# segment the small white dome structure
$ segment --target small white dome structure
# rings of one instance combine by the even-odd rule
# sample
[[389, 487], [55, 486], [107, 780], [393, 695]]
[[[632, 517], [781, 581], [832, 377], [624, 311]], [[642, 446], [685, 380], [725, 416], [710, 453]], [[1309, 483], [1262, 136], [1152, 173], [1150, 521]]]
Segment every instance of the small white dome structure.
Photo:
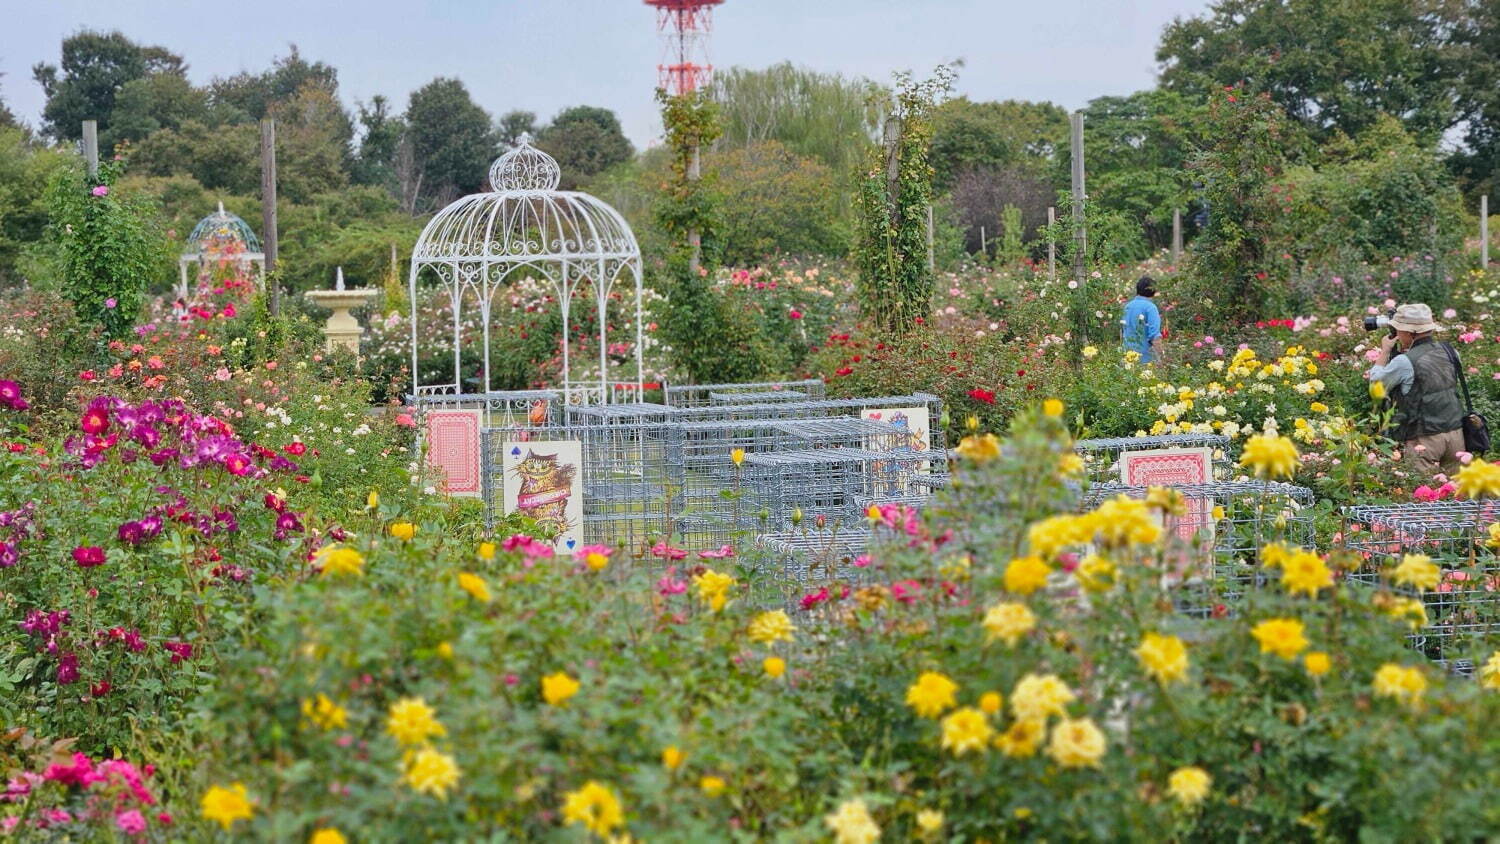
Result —
[[185, 300], [190, 295], [188, 269], [189, 264], [203, 265], [218, 260], [232, 260], [258, 266], [260, 283], [264, 283], [264, 256], [259, 239], [252, 228], [242, 218], [225, 210], [222, 200], [215, 211], [198, 222], [187, 238], [186, 247], [179, 260], [179, 272], [178, 297]]
[[[586, 193], [556, 190], [561, 177], [557, 161], [522, 137], [514, 148], [500, 156], [489, 169], [491, 191], [462, 197], [438, 212], [424, 228], [413, 250], [410, 272], [413, 391], [415, 397], [465, 394], [460, 364], [462, 314], [466, 307], [477, 308], [481, 319], [484, 349], [482, 392], [491, 393], [490, 366], [491, 307], [497, 291], [528, 275], [552, 283], [561, 310], [563, 391], [569, 403], [605, 403], [612, 392], [608, 371], [607, 307], [617, 284], [635, 287], [635, 380], [629, 385], [614, 384], [638, 395], [643, 368], [642, 284], [640, 250], [629, 224], [609, 205]], [[453, 382], [422, 385], [417, 356], [418, 321], [417, 286], [424, 277], [435, 277], [447, 290], [453, 309]], [[594, 384], [575, 384], [571, 378], [568, 343], [573, 297], [581, 289], [591, 290], [597, 311], [600, 373], [596, 397]]]

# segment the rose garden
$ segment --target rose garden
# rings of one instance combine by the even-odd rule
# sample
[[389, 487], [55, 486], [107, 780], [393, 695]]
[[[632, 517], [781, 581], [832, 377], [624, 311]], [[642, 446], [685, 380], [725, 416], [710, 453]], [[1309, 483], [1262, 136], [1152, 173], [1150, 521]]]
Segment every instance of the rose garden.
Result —
[[[846, 155], [748, 146], [734, 136], [745, 71], [694, 94], [659, 95], [665, 142], [594, 173], [571, 174], [567, 136], [546, 129], [487, 144], [461, 189], [403, 209], [382, 183], [349, 184], [337, 215], [325, 190], [287, 202], [281, 258], [268, 266], [257, 193], [162, 170], [159, 134], [119, 140], [95, 167], [71, 144], [0, 125], [0, 199], [29, 212], [0, 239], [0, 837], [39, 841], [786, 840], [1483, 840], [1500, 834], [1500, 464], [1468, 446], [1437, 467], [1391, 433], [1405, 407], [1377, 375], [1387, 313], [1422, 302], [1457, 355], [1473, 413], [1500, 409], [1500, 283], [1469, 201], [1480, 183], [1447, 170], [1435, 141], [1395, 109], [1322, 133], [1253, 81], [1144, 92], [1130, 128], [1118, 103], [1090, 104], [1088, 201], [1052, 192], [1050, 226], [1007, 199], [980, 233], [966, 186], [990, 172], [952, 151], [1009, 130], [952, 89], [947, 70], [877, 87]], [[1068, 125], [1060, 109], [1041, 125], [1049, 150], [1004, 165], [1067, 193]], [[1122, 347], [1120, 315], [1146, 275], [1165, 329], [1150, 353]], [[1186, 244], [1163, 242], [1163, 223], [1186, 208]], [[304, 134], [287, 139], [293, 180]]]

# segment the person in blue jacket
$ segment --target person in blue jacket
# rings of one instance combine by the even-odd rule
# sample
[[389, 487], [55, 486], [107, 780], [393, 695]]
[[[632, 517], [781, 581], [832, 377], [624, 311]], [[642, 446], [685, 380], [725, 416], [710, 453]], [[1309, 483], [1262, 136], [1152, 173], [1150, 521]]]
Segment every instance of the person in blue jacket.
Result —
[[1153, 279], [1145, 275], [1136, 282], [1137, 296], [1125, 304], [1122, 322], [1122, 339], [1125, 349], [1139, 353], [1142, 362], [1149, 363], [1160, 359], [1162, 348], [1162, 323], [1160, 313], [1153, 299], [1156, 293]]

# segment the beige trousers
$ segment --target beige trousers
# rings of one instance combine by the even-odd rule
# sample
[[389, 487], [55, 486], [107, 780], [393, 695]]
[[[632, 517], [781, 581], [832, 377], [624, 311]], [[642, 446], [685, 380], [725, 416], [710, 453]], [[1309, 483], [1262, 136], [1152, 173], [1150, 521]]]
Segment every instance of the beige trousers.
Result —
[[1441, 471], [1451, 476], [1460, 468], [1458, 453], [1466, 449], [1462, 429], [1434, 434], [1421, 435], [1404, 443], [1405, 455], [1411, 467], [1422, 474], [1425, 479]]

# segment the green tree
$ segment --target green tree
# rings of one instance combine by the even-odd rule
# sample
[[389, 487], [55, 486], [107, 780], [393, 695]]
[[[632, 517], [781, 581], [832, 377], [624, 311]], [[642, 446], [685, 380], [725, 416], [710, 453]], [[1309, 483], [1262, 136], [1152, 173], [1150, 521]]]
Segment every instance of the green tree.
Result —
[[27, 278], [24, 270], [27, 254], [41, 247], [48, 219], [47, 188], [56, 172], [74, 161], [74, 157], [61, 149], [46, 146], [31, 138], [26, 130], [16, 126], [0, 126], [0, 287], [12, 286]]
[[1471, 196], [1488, 193], [1493, 202], [1500, 193], [1500, 0], [1474, 0], [1466, 4], [1468, 15], [1454, 38], [1462, 71], [1459, 80], [1459, 107], [1464, 119], [1464, 147], [1454, 155], [1453, 165]]
[[382, 186], [396, 195], [399, 190], [395, 170], [397, 157], [406, 127], [403, 118], [392, 112], [389, 100], [381, 95], [375, 95], [368, 107], [362, 103], [357, 106], [357, 118], [362, 130], [361, 136], [351, 175], [355, 184]]
[[260, 187], [260, 131], [255, 123], [243, 123], [212, 126], [190, 119], [177, 129], [162, 129], [152, 133], [132, 149], [130, 156], [132, 171], [138, 174], [161, 177], [187, 174], [209, 190], [240, 194], [258, 194]]
[[759, 71], [737, 67], [715, 73], [711, 95], [719, 108], [724, 129], [721, 144], [733, 148], [765, 141], [778, 141], [794, 154], [818, 159], [836, 174], [853, 173], [871, 144], [882, 120], [882, 87], [866, 79], [823, 73], [784, 62]]
[[215, 105], [222, 107], [227, 113], [238, 112], [240, 121], [257, 121], [268, 116], [276, 103], [292, 99], [310, 85], [321, 89], [337, 98], [338, 85], [336, 68], [320, 62], [309, 62], [301, 56], [298, 47], [292, 44], [289, 55], [275, 59], [271, 68], [257, 74], [244, 72], [225, 78], [215, 79], [209, 86], [210, 95]]
[[182, 73], [153, 73], [141, 78], [131, 80], [123, 85], [117, 95], [109, 133], [101, 138], [101, 147], [111, 149], [121, 141], [138, 141], [163, 128], [179, 129], [188, 120], [206, 121], [209, 117], [207, 93], [191, 85]]
[[899, 122], [899, 131], [883, 151], [871, 155], [863, 169], [857, 201], [857, 226], [854, 256], [858, 274], [857, 290], [864, 317], [887, 331], [906, 332], [930, 312], [934, 278], [928, 262], [927, 226], [933, 199], [933, 169], [929, 160], [931, 113], [937, 101], [950, 90], [954, 74], [950, 67], [940, 66], [932, 79], [915, 83], [908, 74], [898, 74], [891, 118]]
[[997, 260], [1007, 264], [1013, 264], [1022, 260], [1025, 256], [1023, 237], [1025, 229], [1022, 219], [1021, 209], [1013, 205], [1005, 205], [1001, 217], [1003, 234], [996, 254]]
[[1196, 178], [1204, 185], [1203, 193], [1208, 209], [1208, 223], [1192, 246], [1194, 282], [1203, 301], [1217, 303], [1220, 312], [1230, 317], [1249, 317], [1277, 310], [1285, 301], [1287, 266], [1270, 260], [1280, 203], [1270, 190], [1289, 166], [1288, 151], [1301, 148], [1297, 127], [1268, 94], [1254, 94], [1235, 87], [1210, 96], [1204, 135], [1207, 143], [1193, 156], [1192, 167]]
[[486, 179], [489, 165], [495, 156], [496, 143], [488, 114], [473, 101], [463, 82], [452, 78], [437, 78], [411, 94], [405, 116], [410, 149], [414, 206], [439, 207], [462, 195], [478, 191]]
[[499, 143], [507, 147], [515, 145], [523, 134], [535, 134], [537, 117], [534, 112], [519, 110], [512, 110], [501, 117], [497, 124], [497, 136]]
[[975, 103], [966, 97], [958, 97], [941, 103], [933, 111], [931, 156], [935, 185], [940, 191], [951, 188], [961, 170], [968, 168], [1002, 168], [1017, 166], [1044, 174], [1068, 135], [1067, 111], [1053, 104], [1013, 101]]
[[344, 165], [348, 154], [347, 135], [339, 118], [344, 114], [341, 104], [329, 90], [317, 84], [308, 84], [291, 97], [274, 102], [270, 114], [276, 121], [278, 195], [292, 202], [305, 202], [315, 195], [339, 190], [349, 184]]
[[633, 148], [626, 138], [614, 113], [607, 109], [589, 106], [577, 106], [562, 110], [548, 126], [541, 130], [536, 145], [556, 158], [560, 166], [564, 189], [573, 189], [582, 181], [614, 165], [627, 160], [633, 155]]
[[1433, 142], [1460, 118], [1454, 93], [1461, 67], [1449, 36], [1460, 23], [1463, 4], [1441, 0], [1217, 0], [1206, 15], [1176, 20], [1166, 28], [1157, 53], [1164, 88], [1202, 96], [1205, 91], [1243, 84], [1249, 90], [1263, 91], [1319, 139], [1336, 129], [1353, 136], [1373, 124], [1382, 113], [1398, 117], [1420, 138]]
[[103, 161], [97, 177], [89, 178], [80, 163], [57, 171], [49, 187], [50, 236], [59, 246], [63, 256], [64, 290], [80, 319], [99, 324], [110, 338], [124, 336], [133, 328], [142, 307], [147, 286], [161, 277], [167, 262], [166, 241], [159, 227], [155, 204], [146, 196], [117, 189], [115, 185], [121, 169], [116, 161]]
[[110, 149], [117, 138], [111, 132], [117, 98], [128, 83], [154, 75], [185, 77], [186, 67], [180, 57], [160, 47], [147, 47], [136, 44], [118, 31], [106, 33], [82, 30], [62, 41], [60, 67], [41, 62], [33, 67], [33, 77], [48, 98], [43, 113], [43, 132], [58, 140], [76, 140], [82, 137], [82, 122], [91, 119], [98, 120], [101, 149]]
[[840, 224], [831, 169], [814, 159], [798, 156], [776, 141], [766, 141], [709, 155], [706, 167], [715, 174], [723, 224], [724, 259], [732, 265], [751, 265], [773, 254], [839, 254], [847, 248], [848, 234]]
[[[1145, 244], [1156, 250], [1170, 245], [1173, 209], [1187, 211], [1198, 199], [1187, 164], [1198, 146], [1198, 137], [1205, 107], [1203, 99], [1171, 91], [1148, 90], [1121, 97], [1101, 97], [1090, 101], [1083, 111], [1088, 197], [1098, 211], [1116, 213], [1142, 227]], [[1053, 171], [1053, 181], [1061, 188], [1070, 184], [1071, 143], [1064, 138]]]

